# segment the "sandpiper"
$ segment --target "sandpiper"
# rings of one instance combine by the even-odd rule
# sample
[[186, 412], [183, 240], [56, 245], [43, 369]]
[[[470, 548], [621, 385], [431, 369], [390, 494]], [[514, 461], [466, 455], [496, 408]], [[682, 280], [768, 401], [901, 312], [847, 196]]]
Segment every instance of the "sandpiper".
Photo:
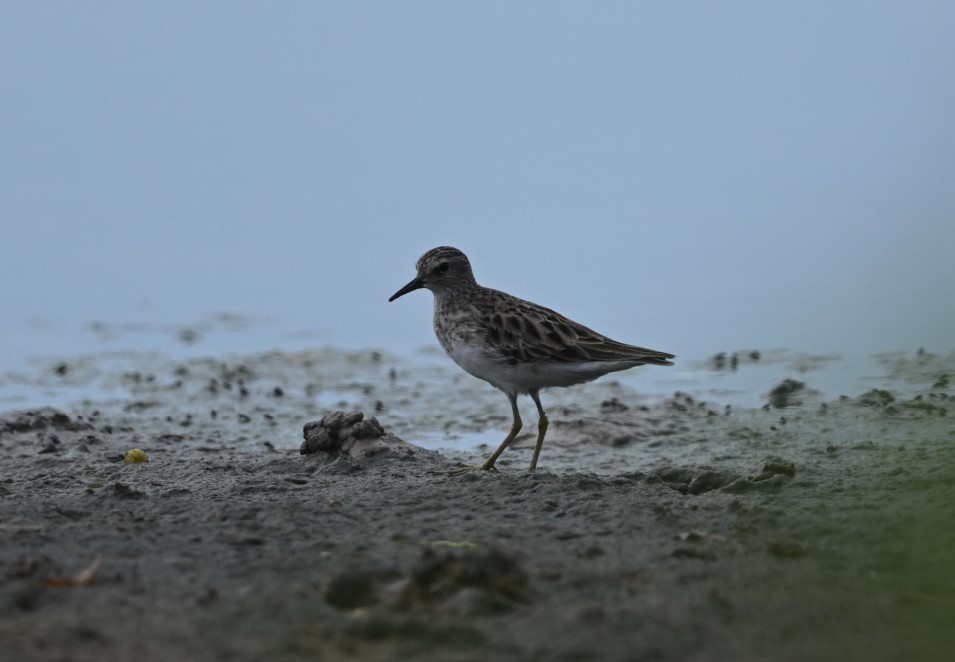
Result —
[[533, 399], [539, 414], [537, 439], [529, 470], [535, 471], [549, 422], [539, 399], [540, 390], [549, 387], [565, 387], [594, 380], [606, 374], [646, 364], [671, 365], [672, 354], [616, 342], [550, 309], [477, 284], [467, 255], [455, 248], [444, 246], [427, 251], [416, 263], [417, 276], [389, 298], [389, 302], [422, 287], [434, 293], [434, 331], [444, 350], [461, 368], [504, 392], [511, 403], [513, 418], [511, 430], [498, 448], [482, 465], [465, 469], [493, 470], [496, 461], [521, 430], [522, 424], [517, 404], [517, 396], [525, 393]]

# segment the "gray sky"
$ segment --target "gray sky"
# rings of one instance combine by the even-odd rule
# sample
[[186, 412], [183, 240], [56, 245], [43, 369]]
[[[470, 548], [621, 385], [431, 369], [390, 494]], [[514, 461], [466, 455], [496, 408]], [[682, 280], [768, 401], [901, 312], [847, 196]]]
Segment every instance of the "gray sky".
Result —
[[542, 303], [621, 340], [686, 355], [751, 346], [817, 351], [952, 348], [955, 326], [951, 289], [955, 278], [955, 2], [599, 2], [4, 3], [0, 8], [0, 212], [2, 235], [0, 339], [8, 352], [31, 350], [29, 319], [57, 327], [66, 352], [81, 325], [97, 320], [187, 322], [202, 314], [225, 311], [274, 317], [289, 328], [322, 330], [331, 343], [405, 350], [430, 341], [430, 295], [420, 292], [389, 305], [386, 298], [411, 277], [415, 258], [433, 245], [453, 244], [471, 255], [478, 281]]

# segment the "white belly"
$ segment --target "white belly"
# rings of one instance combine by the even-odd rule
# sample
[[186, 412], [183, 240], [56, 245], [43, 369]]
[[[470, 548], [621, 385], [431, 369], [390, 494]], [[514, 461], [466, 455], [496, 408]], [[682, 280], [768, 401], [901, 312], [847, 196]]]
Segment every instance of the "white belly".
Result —
[[470, 374], [487, 382], [507, 393], [519, 393], [523, 394], [549, 387], [563, 387], [591, 381], [611, 372], [627, 369], [639, 364], [629, 361], [591, 361], [576, 363], [550, 362], [544, 361], [527, 364], [509, 364], [487, 353], [481, 346], [465, 343], [459, 343], [445, 349], [450, 357], [463, 369]]

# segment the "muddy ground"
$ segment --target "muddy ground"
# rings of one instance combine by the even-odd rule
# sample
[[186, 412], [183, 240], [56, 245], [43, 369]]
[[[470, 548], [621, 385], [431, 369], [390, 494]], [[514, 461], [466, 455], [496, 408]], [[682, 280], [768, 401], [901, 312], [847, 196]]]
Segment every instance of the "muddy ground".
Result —
[[[0, 415], [0, 660], [767, 660], [951, 660], [955, 654], [955, 405], [948, 376], [955, 378], [955, 357], [912, 353], [887, 368], [900, 387], [825, 400], [812, 393], [812, 373], [768, 396], [766, 408], [726, 408], [679, 393], [652, 403], [610, 380], [550, 394], [552, 425], [537, 474], [528, 474], [529, 435], [500, 459], [498, 473], [447, 474], [460, 462], [474, 462], [492, 449], [468, 445], [481, 440], [494, 447], [509, 428], [507, 401], [490, 387], [454, 373], [402, 363], [380, 353], [324, 350], [174, 362], [158, 357], [93, 357], [50, 365], [39, 377], [6, 376], [26, 384], [66, 384], [95, 395], [67, 406], [10, 411]], [[303, 426], [336, 410], [363, 410], [364, 420], [336, 418], [310, 428], [314, 453], [300, 454]], [[125, 462], [132, 448], [145, 450], [149, 462]]]

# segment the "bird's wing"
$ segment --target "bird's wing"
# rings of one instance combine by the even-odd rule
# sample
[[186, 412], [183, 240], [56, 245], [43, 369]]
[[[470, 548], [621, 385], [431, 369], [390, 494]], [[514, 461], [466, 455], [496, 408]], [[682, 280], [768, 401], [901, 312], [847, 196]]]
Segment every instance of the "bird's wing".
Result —
[[613, 340], [563, 316], [555, 311], [507, 295], [492, 308], [481, 312], [481, 325], [485, 330], [487, 343], [506, 361], [528, 363], [543, 361], [574, 363], [593, 361], [633, 361], [635, 365], [643, 363], [662, 365], [672, 365], [672, 354], [626, 344]]

